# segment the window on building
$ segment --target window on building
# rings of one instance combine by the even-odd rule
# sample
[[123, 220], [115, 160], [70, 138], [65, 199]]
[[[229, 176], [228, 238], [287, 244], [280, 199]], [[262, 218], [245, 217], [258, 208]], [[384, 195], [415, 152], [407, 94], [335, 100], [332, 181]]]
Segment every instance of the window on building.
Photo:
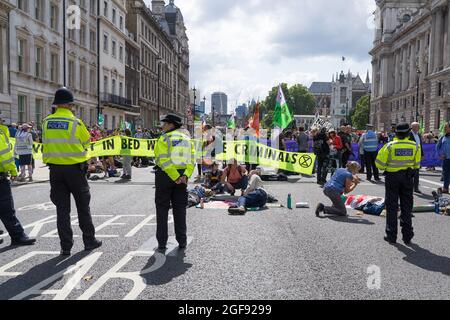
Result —
[[92, 15], [96, 15], [97, 7], [97, 1], [99, 0], [90, 0], [90, 12]]
[[22, 39], [19, 39], [18, 42], [18, 53], [17, 51], [18, 57], [18, 71], [21, 72], [26, 72], [26, 41]]
[[21, 124], [27, 122], [27, 97], [23, 95], [18, 95], [18, 122]]
[[119, 49], [119, 59], [122, 63], [123, 61], [123, 46], [121, 45]]
[[440, 110], [436, 110], [436, 123], [435, 128], [440, 128], [441, 124], [441, 112]]
[[116, 49], [117, 43], [116, 45], [116, 40], [113, 39], [112, 42], [112, 56], [115, 57], [116, 57]]
[[437, 93], [440, 98], [442, 95], [442, 84], [440, 81], [437, 85], [438, 88]]
[[108, 2], [106, 1], [104, 1], [104, 10], [103, 14], [107, 19], [108, 17]]
[[107, 129], [108, 129], [108, 115], [105, 114], [104, 117], [104, 128]]
[[80, 0], [80, 7], [84, 9], [86, 9], [86, 0]]
[[108, 91], [108, 77], [106, 76], [104, 76], [104, 84], [103, 91], [106, 93], [108, 93], [109, 89]]
[[58, 72], [59, 60], [58, 54], [54, 53], [51, 54], [50, 69], [50, 80], [53, 82], [59, 82], [58, 76]]
[[38, 20], [43, 21], [44, 19], [44, 0], [35, 0], [35, 18]]
[[50, 27], [55, 30], [57, 31], [58, 29], [58, 15], [59, 9], [57, 5], [53, 3], [51, 3], [50, 6]]
[[123, 30], [124, 23], [124, 19], [123, 16], [120, 16], [120, 24], [119, 22], [120, 26], [120, 29]]
[[38, 78], [42, 78], [43, 76], [43, 48], [39, 47], [36, 47], [35, 58], [35, 76]]
[[80, 45], [84, 47], [87, 47], [86, 42], [86, 25], [82, 23], [80, 26]]
[[114, 7], [112, 10], [112, 22], [115, 26], [116, 24], [116, 10]]
[[35, 120], [38, 126], [38, 128], [40, 128], [43, 118], [43, 112], [44, 104], [44, 100], [40, 98], [36, 98], [35, 103]]
[[114, 79], [112, 79], [112, 83], [111, 92], [113, 95], [116, 95], [116, 80]]
[[94, 30], [90, 30], [90, 50], [96, 52], [96, 44], [97, 46], [96, 39], [96, 32]]
[[21, 11], [27, 12], [28, 10], [28, 6], [27, 8], [28, 2], [30, 0], [18, 0], [18, 6], [17, 4], [18, 9], [23, 10]]
[[75, 41], [75, 29], [69, 29], [68, 32], [68, 39], [74, 41]]
[[108, 53], [109, 49], [109, 38], [107, 34], [104, 34], [104, 42], [103, 46], [105, 54], [106, 53]]
[[116, 117], [114, 116], [112, 116], [112, 125], [111, 129], [113, 130], [116, 129]]
[[75, 63], [72, 59], [68, 64], [68, 83], [71, 88], [75, 89]]
[[97, 93], [97, 86], [96, 73], [96, 69], [90, 69], [90, 85], [92, 95]]
[[86, 67], [83, 65], [80, 66], [80, 71], [79, 80], [80, 84], [79, 87], [81, 91], [86, 91], [87, 87], [86, 89]]
[[121, 81], [119, 84], [119, 96], [122, 97], [123, 97], [123, 84]]

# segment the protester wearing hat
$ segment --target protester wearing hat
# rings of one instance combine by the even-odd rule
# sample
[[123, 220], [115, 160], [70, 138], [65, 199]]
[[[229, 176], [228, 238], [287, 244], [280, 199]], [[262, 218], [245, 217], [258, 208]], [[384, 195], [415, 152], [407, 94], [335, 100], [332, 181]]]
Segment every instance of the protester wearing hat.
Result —
[[378, 169], [386, 171], [386, 181], [385, 185], [386, 193], [386, 205], [387, 217], [386, 236], [384, 239], [391, 244], [395, 244], [397, 240], [398, 228], [398, 217], [399, 201], [400, 199], [401, 217], [400, 216], [404, 244], [409, 245], [414, 236], [414, 232], [412, 224], [412, 211], [414, 203], [414, 199], [413, 195], [415, 170], [420, 169], [421, 155], [421, 146], [409, 140], [411, 129], [408, 123], [402, 123], [397, 126], [396, 131], [396, 136], [393, 141], [384, 146], [379, 152], [376, 162]]
[[161, 121], [161, 125], [163, 133], [155, 145], [156, 175], [155, 185], [156, 189], [155, 197], [157, 220], [157, 228], [156, 235], [158, 243], [158, 250], [165, 253], [168, 239], [168, 217], [170, 206], [172, 204], [176, 238], [180, 249], [186, 248], [187, 242], [186, 209], [188, 202], [188, 196], [187, 189], [188, 181], [192, 175], [194, 170], [194, 149], [190, 137], [180, 130], [182, 126], [182, 120], [179, 116], [172, 114], [168, 114]]
[[347, 210], [345, 205], [341, 198], [343, 194], [347, 194], [353, 191], [358, 185], [360, 181], [357, 175], [361, 168], [359, 163], [353, 161], [347, 163], [346, 168], [341, 168], [336, 171], [329, 182], [326, 183], [324, 187], [324, 195], [328, 197], [332, 202], [332, 207], [326, 207], [323, 203], [319, 203], [316, 209], [316, 216], [319, 217], [321, 212], [328, 215], [347, 216]]
[[21, 126], [21, 130], [16, 134], [16, 138], [15, 149], [14, 148], [15, 155], [19, 156], [20, 175], [19, 176], [18, 181], [23, 182], [25, 181], [26, 170], [28, 170], [28, 178], [30, 182], [33, 181], [32, 177], [33, 173], [32, 160], [32, 151], [34, 141], [30, 132], [30, 126], [26, 123]]
[[359, 142], [359, 146], [363, 149], [364, 153], [364, 157], [367, 173], [367, 180], [372, 182], [372, 177], [374, 177], [376, 182], [381, 181], [378, 168], [375, 163], [378, 153], [378, 136], [374, 130], [374, 126], [368, 123], [367, 128], [367, 132], [363, 134]]
[[229, 211], [230, 214], [245, 214], [248, 208], [261, 208], [265, 206], [267, 202], [268, 196], [267, 192], [264, 188], [263, 182], [261, 178], [262, 168], [258, 166], [255, 170], [251, 171], [249, 175], [249, 183], [243, 194], [239, 199], [236, 205], [230, 208]]
[[73, 232], [71, 226], [71, 193], [75, 200], [78, 211], [79, 226], [83, 234], [84, 247], [86, 251], [91, 251], [101, 246], [102, 242], [95, 238], [95, 228], [92, 221], [90, 206], [91, 195], [87, 177], [88, 161], [86, 149], [90, 143], [90, 134], [82, 121], [74, 116], [72, 109], [74, 98], [72, 92], [64, 87], [56, 91], [53, 105], [57, 107], [55, 113], [47, 117], [43, 122], [43, 161], [50, 167], [50, 198], [56, 207], [58, 232], [60, 239], [61, 255], [66, 256], [70, 255], [73, 244]]

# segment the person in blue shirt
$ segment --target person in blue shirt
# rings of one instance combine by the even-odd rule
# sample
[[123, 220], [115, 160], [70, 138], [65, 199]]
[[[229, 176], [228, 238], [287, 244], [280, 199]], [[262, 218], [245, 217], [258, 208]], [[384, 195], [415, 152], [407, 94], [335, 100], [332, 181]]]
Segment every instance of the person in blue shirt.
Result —
[[361, 167], [359, 163], [352, 161], [353, 162], [348, 162], [346, 168], [342, 168], [337, 170], [329, 182], [326, 183], [324, 187], [324, 194], [331, 200], [333, 205], [331, 207], [327, 207], [323, 204], [319, 203], [316, 209], [316, 216], [319, 217], [321, 212], [328, 215], [347, 216], [347, 212], [345, 204], [342, 199], [342, 195], [352, 192], [358, 185], [360, 181], [357, 175]]
[[13, 138], [16, 136], [17, 130], [17, 125], [16, 123], [12, 123], [10, 127], [9, 128], [10, 137]]
[[449, 193], [450, 179], [450, 121], [445, 124], [445, 136], [441, 137], [439, 141], [436, 146], [436, 151], [443, 162], [443, 170], [444, 186], [441, 190], [442, 193], [447, 194]]

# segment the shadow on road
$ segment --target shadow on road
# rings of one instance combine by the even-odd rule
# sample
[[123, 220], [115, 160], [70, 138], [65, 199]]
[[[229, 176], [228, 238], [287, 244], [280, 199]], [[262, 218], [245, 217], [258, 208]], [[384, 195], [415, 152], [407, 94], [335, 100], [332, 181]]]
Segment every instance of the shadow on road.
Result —
[[[193, 265], [184, 262], [186, 255], [184, 250], [178, 250], [175, 254], [166, 256], [166, 261], [164, 265], [159, 269], [151, 273], [143, 275], [143, 277], [148, 285], [163, 285], [169, 283], [174, 279], [186, 273]], [[151, 258], [146, 265], [142, 270], [150, 268], [154, 263], [153, 257]]]
[[400, 245], [396, 246], [398, 250], [406, 255], [403, 259], [407, 262], [428, 271], [437, 272], [441, 273], [445, 275], [450, 276], [450, 257], [440, 256], [435, 254], [426, 249], [422, 248], [415, 244], [413, 244], [409, 247], [402, 246]]
[[346, 223], [353, 224], [371, 225], [375, 225], [376, 224], [366, 219], [358, 218], [343, 217], [335, 216], [325, 216], [323, 217], [319, 217], [322, 219], [327, 219], [332, 220], [336, 222]]
[[[29, 289], [35, 285], [66, 269], [74, 265], [89, 255], [89, 252], [81, 252], [76, 254], [75, 254], [69, 258], [61, 256], [57, 256], [40, 264], [35, 266], [23, 274], [13, 278], [0, 285], [0, 300], [7, 300], [12, 298]], [[50, 288], [53, 284], [61, 279], [61, 278], [46, 286], [46, 288]], [[28, 296], [25, 300], [29, 300], [36, 296]], [[13, 267], [10, 272], [13, 272], [18, 269]], [[25, 260], [22, 264], [28, 264]]]

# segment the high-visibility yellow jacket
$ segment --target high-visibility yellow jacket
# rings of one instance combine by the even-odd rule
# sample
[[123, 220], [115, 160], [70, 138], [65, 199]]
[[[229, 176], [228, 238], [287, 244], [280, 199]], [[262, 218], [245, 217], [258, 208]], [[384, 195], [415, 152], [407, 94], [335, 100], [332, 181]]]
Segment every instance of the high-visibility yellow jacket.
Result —
[[376, 165], [380, 170], [384, 170], [388, 172], [398, 172], [403, 170], [412, 169], [420, 169], [421, 157], [421, 147], [414, 142], [409, 140], [408, 138], [401, 140], [395, 137], [394, 141], [387, 144], [379, 151], [378, 156], [376, 160]]
[[42, 134], [43, 150], [43, 160], [45, 164], [66, 165], [71, 165], [81, 163], [87, 161], [87, 153], [86, 149], [90, 143], [90, 136], [89, 132], [82, 121], [76, 118], [70, 110], [62, 108], [58, 108], [54, 114], [47, 117], [43, 122]]
[[7, 126], [3, 125], [0, 124], [0, 131], [3, 131], [6, 136], [6, 137], [10, 138], [10, 134], [9, 129]]
[[178, 180], [181, 176], [178, 170], [185, 170], [183, 174], [189, 178], [192, 176], [194, 169], [194, 152], [195, 154], [194, 146], [190, 138], [185, 134], [178, 130], [174, 130], [174, 131], [164, 134], [159, 138], [155, 146], [155, 151], [156, 165], [160, 168], [174, 181]]
[[0, 173], [8, 173], [13, 177], [17, 176], [17, 172], [12, 148], [8, 137], [3, 131], [4, 130], [0, 130]]

